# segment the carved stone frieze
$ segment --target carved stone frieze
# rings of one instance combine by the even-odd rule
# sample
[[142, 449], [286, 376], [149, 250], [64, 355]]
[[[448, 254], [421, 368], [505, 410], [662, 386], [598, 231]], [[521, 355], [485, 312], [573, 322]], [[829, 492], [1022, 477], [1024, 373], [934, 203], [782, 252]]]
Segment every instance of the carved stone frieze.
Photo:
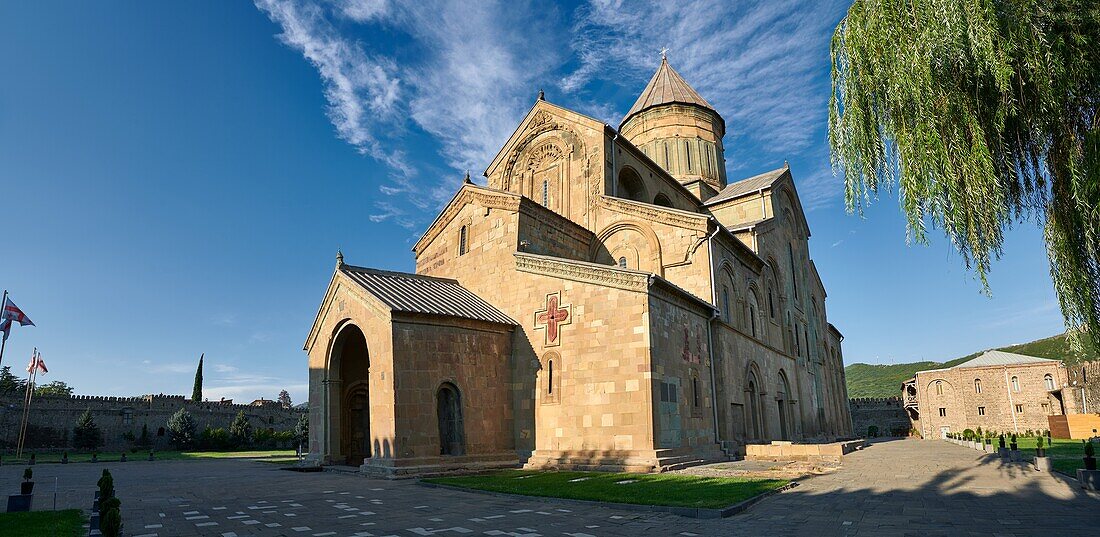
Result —
[[529, 254], [515, 253], [517, 270], [524, 272], [562, 278], [576, 281], [595, 284], [629, 291], [646, 292], [649, 286], [649, 274], [629, 272], [610, 267], [604, 267], [592, 264]]
[[676, 211], [666, 210], [658, 206], [624, 200], [608, 196], [602, 195], [598, 197], [597, 204], [602, 208], [615, 212], [636, 217], [653, 222], [660, 222], [675, 226], [706, 233], [708, 222], [708, 217], [704, 215], [694, 215]]

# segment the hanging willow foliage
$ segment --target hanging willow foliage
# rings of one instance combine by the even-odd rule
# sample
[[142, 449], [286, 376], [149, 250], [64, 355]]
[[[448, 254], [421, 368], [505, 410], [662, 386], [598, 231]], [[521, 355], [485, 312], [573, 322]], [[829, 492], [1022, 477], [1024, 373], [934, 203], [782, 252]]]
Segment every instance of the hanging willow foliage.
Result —
[[[1031, 219], [1044, 225], [1053, 281], [1068, 329], [1074, 334], [1100, 334], [1100, 36], [1100, 3], [1095, 0], [855, 0], [833, 35], [829, 137], [835, 169], [845, 177], [847, 210], [859, 211], [882, 190], [896, 189], [908, 221], [909, 239], [925, 243], [927, 227], [941, 228], [988, 290], [987, 276], [992, 262], [1001, 255], [1005, 228]], [[1100, 338], [1078, 338], [1076, 342], [1100, 345]]]

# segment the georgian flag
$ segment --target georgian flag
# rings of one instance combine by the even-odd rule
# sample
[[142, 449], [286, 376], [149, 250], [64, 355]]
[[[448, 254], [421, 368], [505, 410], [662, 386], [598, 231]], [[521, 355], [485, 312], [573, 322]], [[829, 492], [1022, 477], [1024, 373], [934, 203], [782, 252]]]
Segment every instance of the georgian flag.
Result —
[[32, 357], [32, 359], [27, 368], [27, 373], [32, 373], [36, 369], [40, 370], [43, 373], [48, 373], [48, 370], [39, 353], [35, 353]]
[[12, 321], [17, 322], [22, 326], [30, 325], [35, 326], [33, 322], [26, 315], [23, 311], [12, 302], [10, 298], [5, 298], [2, 311], [0, 311], [0, 321], [10, 321], [4, 324], [5, 335], [10, 327]]
[[0, 332], [2, 332], [2, 340], [5, 341], [9, 337], [11, 326], [11, 320], [5, 319], [0, 320]]

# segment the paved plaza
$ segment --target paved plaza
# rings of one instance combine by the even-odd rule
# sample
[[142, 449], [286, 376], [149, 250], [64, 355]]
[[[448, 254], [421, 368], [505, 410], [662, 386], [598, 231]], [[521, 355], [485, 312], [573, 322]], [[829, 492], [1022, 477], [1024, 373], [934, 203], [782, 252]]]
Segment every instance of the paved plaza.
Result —
[[[876, 443], [845, 458], [843, 467], [834, 473], [809, 478], [793, 490], [768, 498], [741, 515], [719, 520], [699, 520], [665, 514], [625, 511], [551, 500], [505, 497], [421, 487], [411, 480], [387, 481], [334, 472], [292, 473], [267, 463], [231, 460], [143, 462], [35, 466], [36, 509], [52, 508], [55, 476], [58, 508], [89, 508], [101, 468], [110, 467], [122, 505], [127, 536], [353, 536], [362, 537], [443, 535], [537, 536], [746, 535], [969, 535], [1042, 535], [1070, 531], [1093, 534], [1100, 525], [1100, 497], [1078, 490], [1070, 481], [997, 460], [943, 441], [898, 441]], [[0, 490], [16, 491], [23, 466], [0, 466]]]

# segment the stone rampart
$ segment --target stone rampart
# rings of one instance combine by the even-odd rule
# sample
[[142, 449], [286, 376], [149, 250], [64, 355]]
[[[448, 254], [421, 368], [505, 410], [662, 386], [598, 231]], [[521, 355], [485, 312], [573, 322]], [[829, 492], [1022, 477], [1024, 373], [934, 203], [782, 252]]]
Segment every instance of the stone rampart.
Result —
[[860, 436], [868, 435], [869, 426], [877, 426], [878, 436], [906, 436], [912, 427], [899, 397], [890, 397], [888, 398], [854, 398], [849, 400], [854, 432]]
[[[71, 448], [73, 429], [79, 416], [86, 410], [90, 410], [103, 435], [104, 445], [101, 450], [121, 450], [130, 448], [133, 444], [127, 437], [139, 438], [144, 424], [156, 449], [169, 449], [168, 437], [165, 430], [168, 419], [181, 408], [186, 408], [196, 420], [198, 432], [206, 427], [227, 429], [239, 411], [243, 411], [255, 430], [291, 431], [305, 410], [284, 407], [276, 402], [267, 402], [259, 405], [237, 404], [215, 401], [194, 402], [178, 395], [149, 395], [130, 397], [75, 395], [68, 397], [41, 396], [33, 399], [28, 422], [26, 448]], [[16, 444], [23, 406], [22, 394], [0, 395], [0, 448], [11, 448]]]

